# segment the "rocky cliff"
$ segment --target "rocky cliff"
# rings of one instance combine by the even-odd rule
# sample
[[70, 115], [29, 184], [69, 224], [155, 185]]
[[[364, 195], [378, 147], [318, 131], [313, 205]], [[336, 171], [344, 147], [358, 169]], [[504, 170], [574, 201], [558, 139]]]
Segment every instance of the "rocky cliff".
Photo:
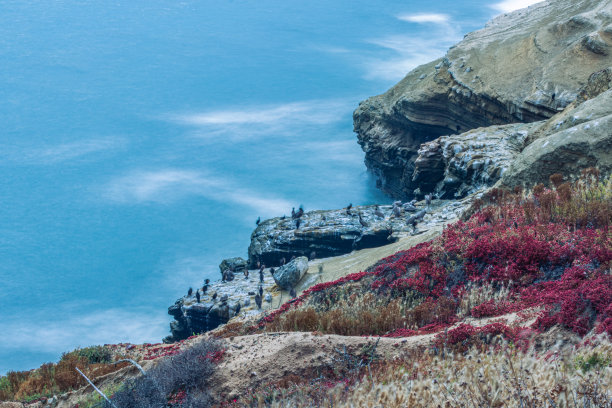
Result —
[[433, 192], [448, 198], [463, 196], [482, 185], [493, 185], [532, 139], [531, 134], [542, 123], [578, 101], [581, 89], [585, 88], [591, 75], [612, 65], [612, 4], [608, 1], [581, 0], [560, 0], [540, 3], [531, 7], [495, 18], [482, 29], [468, 34], [442, 58], [417, 68], [384, 94], [370, 98], [360, 104], [354, 113], [354, 129], [365, 154], [365, 164], [378, 178], [378, 186], [393, 197], [403, 198]]

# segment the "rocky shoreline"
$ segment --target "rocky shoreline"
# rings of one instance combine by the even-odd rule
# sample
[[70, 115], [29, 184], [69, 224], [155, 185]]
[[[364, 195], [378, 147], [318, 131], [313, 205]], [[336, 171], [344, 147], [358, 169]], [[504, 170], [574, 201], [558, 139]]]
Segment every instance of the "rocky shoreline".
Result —
[[[475, 196], [495, 185], [510, 187], [547, 182], [550, 174], [577, 175], [584, 168], [597, 167], [604, 175], [612, 171], [612, 141], [610, 108], [612, 103], [612, 13], [605, 3], [581, 0], [557, 10], [551, 1], [495, 18], [482, 29], [469, 34], [440, 59], [416, 68], [387, 92], [362, 102], [354, 113], [354, 130], [365, 153], [365, 164], [378, 178], [378, 185], [385, 193], [408, 202], [397, 205], [363, 206], [333, 210], [317, 210], [262, 221], [252, 233], [247, 259], [234, 258], [223, 261], [220, 268], [223, 279], [213, 284], [200, 294], [200, 290], [177, 301], [168, 311], [175, 319], [171, 324], [171, 335], [164, 341], [176, 341], [197, 333], [210, 330], [237, 317], [252, 318], [273, 308], [273, 300], [299, 286], [297, 281], [279, 286], [275, 271], [291, 259], [303, 257], [309, 262], [298, 275], [303, 278], [313, 261], [392, 244], [405, 237], [422, 233], [455, 220]], [[262, 308], [255, 306], [260, 287]], [[259, 268], [264, 274], [260, 283]]]
[[[274, 309], [291, 296], [290, 290], [295, 288], [297, 294], [315, 284], [324, 281], [324, 265], [331, 259], [363, 249], [386, 246], [408, 237], [425, 234], [457, 220], [480, 192], [476, 192], [463, 200], [433, 200], [428, 206], [425, 201], [392, 205], [355, 206], [350, 209], [326, 210], [317, 210], [306, 212], [300, 217], [300, 227], [295, 229], [297, 218], [279, 217], [262, 221], [252, 234], [248, 260], [238, 257], [223, 260], [220, 265], [221, 279], [195, 289], [191, 294], [179, 298], [167, 311], [174, 319], [170, 324], [171, 334], [163, 340], [167, 343], [183, 340], [192, 335], [209, 331], [234, 319], [256, 319]], [[282, 283], [281, 271], [297, 261], [305, 262], [305, 266], [289, 285]], [[261, 288], [261, 309], [257, 305], [257, 297]], [[281, 267], [283, 257], [289, 262]], [[262, 270], [263, 282], [259, 279]]]

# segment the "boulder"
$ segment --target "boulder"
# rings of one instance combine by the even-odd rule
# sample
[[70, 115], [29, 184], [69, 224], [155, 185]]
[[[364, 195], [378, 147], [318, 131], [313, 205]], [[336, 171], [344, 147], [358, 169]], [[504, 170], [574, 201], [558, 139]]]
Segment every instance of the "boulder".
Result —
[[225, 259], [220, 263], [219, 268], [222, 275], [225, 270], [229, 270], [235, 272], [244, 272], [247, 268], [247, 261], [240, 257], [235, 257], [231, 258]]
[[419, 186], [421, 193], [434, 193], [438, 198], [449, 199], [462, 198], [484, 187], [490, 186], [497, 182], [523, 148], [524, 141], [537, 124], [511, 124], [513, 125], [494, 126], [472, 130], [460, 135], [443, 136], [433, 141], [422, 144], [418, 151], [418, 156], [415, 162], [415, 170], [412, 181]]
[[308, 257], [299, 257], [278, 268], [273, 275], [275, 281], [278, 286], [285, 290], [290, 290], [296, 286], [308, 270]]

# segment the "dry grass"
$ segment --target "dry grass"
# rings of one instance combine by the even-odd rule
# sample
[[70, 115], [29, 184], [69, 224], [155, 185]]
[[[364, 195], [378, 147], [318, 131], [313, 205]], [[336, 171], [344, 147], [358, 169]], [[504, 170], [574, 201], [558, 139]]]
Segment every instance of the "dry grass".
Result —
[[[522, 353], [503, 343], [486, 350], [474, 348], [465, 354], [420, 354], [407, 359], [383, 362], [362, 374], [357, 382], [341, 381], [330, 387], [329, 381], [307, 384], [303, 382], [284, 388], [267, 389], [263, 392], [250, 396], [249, 400], [239, 401], [233, 406], [270, 407], [382, 407], [389, 408], [412, 407], [446, 407], [450, 408], [469, 407], [598, 407], [603, 408], [612, 406], [612, 344], [602, 337], [595, 341], [596, 345], [577, 348], [558, 349], [543, 355], [537, 355], [533, 352]], [[597, 363], [586, 369], [581, 361], [593, 360], [592, 355], [600, 356]]]
[[548, 223], [564, 223], [574, 228], [604, 228], [612, 225], [612, 176], [602, 179], [597, 168], [584, 169], [579, 178], [572, 182], [564, 181], [561, 175], [555, 174], [550, 177], [551, 187], [547, 188], [542, 184], [535, 185], [529, 194], [518, 188], [511, 190], [500, 189], [496, 188], [492, 189], [480, 199], [475, 201], [472, 206], [464, 215], [464, 219], [468, 218], [481, 208], [488, 206], [491, 216], [500, 219], [511, 219], [513, 215], [508, 211], [508, 207], [522, 205], [525, 219], [529, 222]]
[[466, 285], [466, 293], [460, 299], [458, 316], [462, 317], [469, 316], [471, 309], [484, 303], [492, 300], [498, 302], [507, 300], [510, 294], [509, 285], [494, 285], [490, 282], [485, 282], [481, 284], [476, 284], [472, 282], [468, 282]]
[[420, 312], [413, 310], [414, 306], [419, 304], [420, 300], [409, 296], [393, 299], [386, 297], [379, 297], [372, 293], [361, 294], [353, 293], [347, 295], [345, 287], [332, 294], [337, 300], [321, 303], [314, 301], [302, 307], [290, 310], [276, 318], [273, 322], [266, 326], [266, 331], [317, 331], [323, 333], [345, 335], [384, 334], [400, 327], [413, 326], [415, 319], [424, 319], [426, 315], [430, 315], [429, 311]]

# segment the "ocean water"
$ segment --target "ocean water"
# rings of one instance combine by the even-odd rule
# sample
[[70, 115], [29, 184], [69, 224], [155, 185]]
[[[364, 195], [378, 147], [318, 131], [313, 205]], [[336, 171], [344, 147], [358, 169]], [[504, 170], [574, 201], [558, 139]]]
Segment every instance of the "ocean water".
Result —
[[352, 112], [361, 99], [383, 92], [412, 68], [442, 55], [448, 47], [498, 13], [524, 4], [528, 1], [373, 1], [351, 0], [292, 2], [272, 0], [183, 1], [133, 0], [128, 1], [4, 0], [0, 4], [0, 373], [33, 368], [79, 346], [120, 342], [157, 342], [169, 333], [166, 309], [191, 286], [200, 285], [205, 278], [219, 279], [218, 263], [225, 257], [245, 255], [256, 219], [283, 215], [302, 204], [306, 210], [390, 201], [374, 188], [352, 129]]

